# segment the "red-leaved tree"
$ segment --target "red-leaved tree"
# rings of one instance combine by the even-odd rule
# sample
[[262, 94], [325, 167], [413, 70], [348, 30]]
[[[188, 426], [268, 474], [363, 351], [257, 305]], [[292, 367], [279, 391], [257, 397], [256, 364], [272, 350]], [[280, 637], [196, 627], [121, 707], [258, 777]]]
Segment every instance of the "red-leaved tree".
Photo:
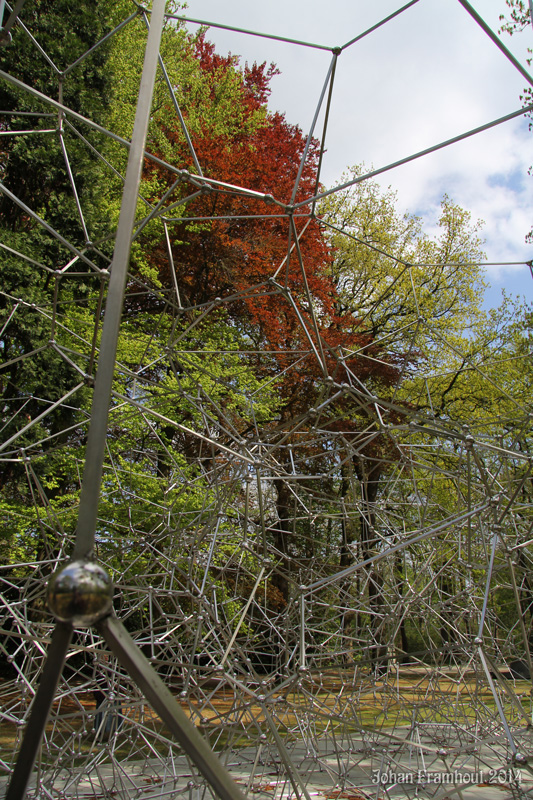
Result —
[[[191, 135], [194, 151], [206, 182], [203, 187], [193, 156], [170, 106], [162, 130], [173, 156], [173, 166], [189, 171], [194, 181], [184, 180], [168, 198], [169, 205], [185, 199], [180, 216], [169, 224], [172, 256], [182, 308], [193, 309], [221, 298], [230, 322], [248, 335], [255, 351], [265, 350], [269, 356], [257, 357], [257, 369], [266, 374], [280, 374], [281, 414], [271, 435], [286, 436], [297, 418], [305, 416], [329, 377], [344, 381], [347, 367], [362, 381], [370, 379], [388, 383], [397, 375], [393, 364], [387, 362], [352, 313], [342, 315], [337, 286], [332, 277], [330, 245], [309, 203], [293, 213], [293, 205], [315, 195], [318, 187], [319, 142], [312, 140], [296, 191], [295, 185], [307, 140], [299, 127], [288, 123], [283, 114], [268, 112], [269, 82], [276, 71], [265, 64], [243, 69], [239, 113], [243, 122], [238, 130], [215, 132], [207, 120]], [[291, 568], [292, 493], [282, 476], [274, 482], [277, 495], [277, 519], [269, 531], [281, 562], [272, 582], [287, 601]], [[214, 102], [228, 71], [237, 69], [234, 57], [219, 57], [203, 36], [194, 45], [202, 70], [212, 78], [212, 98]], [[298, 426], [297, 442], [302, 470], [308, 457], [310, 471], [318, 469], [310, 422]], [[165, 286], [172, 285], [166, 239], [152, 244], [150, 259]], [[160, 193], [171, 187], [177, 176], [152, 162], [145, 169]], [[290, 472], [288, 449], [280, 453], [280, 473]], [[355, 354], [364, 347], [365, 358]]]

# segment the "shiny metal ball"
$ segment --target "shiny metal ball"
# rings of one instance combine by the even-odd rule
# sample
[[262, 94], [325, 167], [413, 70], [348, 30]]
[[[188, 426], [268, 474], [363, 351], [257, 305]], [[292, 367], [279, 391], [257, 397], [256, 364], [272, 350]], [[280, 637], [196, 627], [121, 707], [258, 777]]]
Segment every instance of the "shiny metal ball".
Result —
[[80, 560], [71, 562], [57, 571], [50, 579], [47, 589], [47, 600], [49, 608], [57, 620], [83, 626], [89, 626], [107, 614], [111, 610], [113, 594], [113, 585], [110, 577], [102, 567], [89, 561]]

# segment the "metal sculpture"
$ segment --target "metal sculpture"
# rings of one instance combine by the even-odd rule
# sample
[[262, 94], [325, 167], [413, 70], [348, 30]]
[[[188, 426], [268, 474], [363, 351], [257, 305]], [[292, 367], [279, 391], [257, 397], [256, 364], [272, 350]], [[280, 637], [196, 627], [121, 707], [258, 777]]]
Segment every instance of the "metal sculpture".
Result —
[[[0, 190], [49, 241], [59, 242], [63, 260], [54, 270], [1, 241], [4, 255], [49, 278], [42, 303], [33, 302], [30, 282], [3, 288], [2, 337], [17, 319], [44, 326], [43, 346], [17, 355], [3, 365], [37, 364], [42, 352], [56, 356], [73, 371], [59, 398], [20, 396], [6, 400], [0, 458], [21, 472], [13, 484], [31, 503], [5, 502], [6, 525], [37, 532], [38, 554], [19, 562], [12, 557], [2, 568], [3, 650], [10, 671], [2, 684], [2, 719], [16, 754], [2, 757], [8, 800], [32, 793], [34, 797], [195, 797], [207, 791], [228, 800], [251, 794], [303, 798], [462, 797], [475, 786], [483, 798], [502, 786], [509, 797], [530, 797], [531, 717], [530, 457], [523, 445], [530, 425], [531, 403], [519, 378], [505, 387], [505, 405], [498, 419], [473, 418], [468, 426], [378, 386], [355, 368], [383, 358], [366, 340], [349, 350], [324, 341], [319, 328], [320, 309], [308, 284], [315, 268], [301, 255], [308, 225], [316, 222], [316, 203], [384, 170], [302, 199], [297, 194], [320, 110], [330, 99], [340, 49], [335, 47], [289, 202], [203, 174], [159, 49], [165, 17], [165, 0], [155, 0], [151, 12], [139, 6], [105, 38], [140, 23], [149, 29], [133, 134], [129, 143], [12, 75], [0, 72], [0, 78], [58, 116], [59, 137], [86, 242], [81, 248], [5, 186]], [[265, 281], [189, 304], [176, 278], [172, 244], [183, 221], [201, 226], [210, 220], [171, 213], [199, 196], [230, 194], [243, 201], [243, 218], [259, 217], [268, 227], [275, 213], [287, 223], [286, 255]], [[105, 242], [90, 242], [63, 134], [66, 121], [83, 146], [105, 161], [86, 130], [128, 146], [129, 153], [112, 261], [105, 268]], [[273, 301], [295, 319], [294, 340], [274, 353], [255, 346], [251, 332], [237, 340], [233, 326], [221, 327], [222, 311], [248, 299]], [[144, 151], [158, 63], [196, 167], [195, 173]], [[128, 273], [132, 244], [154, 219], [164, 232], [169, 284], [154, 286]], [[314, 383], [314, 404], [284, 417], [282, 405], [268, 417], [269, 392], [285, 377], [303, 374]], [[148, 201], [139, 196], [144, 158], [169, 170], [176, 182]], [[60, 293], [65, 279], [92, 283], [87, 315], [70, 316]], [[450, 358], [458, 355], [431, 320], [418, 315], [407, 327], [413, 353], [424, 335], [433, 335]], [[53, 477], [39, 471], [44, 459], [65, 459], [79, 494], [57, 493]], [[27, 34], [20, 0], [4, 25], [5, 47], [15, 45], [17, 29]], [[400, 161], [409, 161], [524, 113], [520, 110]], [[469, 366], [478, 393], [494, 385], [493, 373]], [[150, 311], [128, 324], [123, 304], [135, 306], [147, 297]], [[59, 410], [67, 421], [60, 430], [46, 428], [46, 419]], [[460, 2], [494, 40], [494, 36], [467, 1]], [[135, 368], [120, 350], [122, 340], [135, 352]], [[203, 321], [212, 323], [212, 341], [199, 337]], [[57, 71], [62, 87], [78, 62]], [[498, 46], [530, 83], [530, 77], [497, 40]], [[526, 376], [529, 350], [515, 356]], [[430, 401], [435, 373], [423, 376]], [[386, 253], [395, 283], [399, 261]], [[413, 275], [417, 265], [401, 263], [400, 272]], [[39, 411], [28, 420], [30, 399]], [[403, 328], [389, 335], [392, 348]], [[172, 194], [185, 185], [186, 198]]]

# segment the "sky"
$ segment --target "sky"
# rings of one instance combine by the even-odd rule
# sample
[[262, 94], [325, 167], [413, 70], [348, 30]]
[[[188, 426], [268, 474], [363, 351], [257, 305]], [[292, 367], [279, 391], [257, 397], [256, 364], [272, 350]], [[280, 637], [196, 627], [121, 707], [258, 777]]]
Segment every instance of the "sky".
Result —
[[[520, 109], [525, 81], [458, 0], [421, 0], [343, 51], [338, 60], [322, 176], [325, 186], [339, 185], [346, 167], [363, 162], [369, 167], [380, 168]], [[533, 245], [525, 243], [525, 236], [533, 224], [533, 177], [527, 174], [533, 162], [533, 135], [527, 119], [522, 116], [386, 173], [378, 179], [384, 188], [391, 186], [397, 193], [399, 210], [422, 216], [427, 234], [435, 234], [441, 199], [444, 194], [471, 212], [473, 220], [482, 220], [487, 262], [523, 262], [533, 259]], [[271, 0], [259, 3], [242, 0], [188, 0], [187, 17], [332, 47], [343, 45], [402, 7], [409, 0]], [[207, 35], [219, 53], [240, 55], [242, 62], [275, 62], [282, 73], [273, 78], [269, 106], [309, 133], [332, 57], [331, 52], [211, 27]], [[487, 278], [491, 286], [484, 300], [489, 307], [499, 305], [502, 288], [533, 301], [533, 279], [527, 265], [487, 266]], [[533, 27], [512, 37], [502, 33], [501, 40], [527, 70], [528, 47], [533, 49]], [[499, 15], [506, 12], [505, 0], [472, 0], [471, 4], [495, 33], [501, 26]], [[323, 117], [319, 115], [316, 132], [320, 139]]]

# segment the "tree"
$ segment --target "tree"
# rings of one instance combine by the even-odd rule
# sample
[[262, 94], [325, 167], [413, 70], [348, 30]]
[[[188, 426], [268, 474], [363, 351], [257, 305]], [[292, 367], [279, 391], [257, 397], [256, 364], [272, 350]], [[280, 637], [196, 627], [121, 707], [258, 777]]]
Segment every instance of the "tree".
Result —
[[[492, 522], [503, 552], [496, 556], [492, 582], [497, 602], [490, 615], [496, 655], [511, 659], [531, 650], [531, 588], [529, 582], [529, 554], [524, 546], [530, 537], [531, 501], [528, 457], [531, 444], [529, 440], [531, 399], [531, 309], [506, 297], [500, 308], [491, 310], [463, 341], [461, 347], [443, 353], [441, 370], [428, 378], [427, 392], [441, 398], [438, 418], [448, 425], [451, 435], [447, 446], [435, 455], [434, 468], [442, 473], [443, 491], [440, 500], [441, 507], [446, 508], [461, 493], [470, 506], [481, 505], [488, 497], [498, 510], [496, 523]], [[480, 604], [483, 595], [485, 572], [475, 574], [472, 565], [483, 560], [478, 554], [487, 546], [482, 529], [470, 524], [457, 533], [464, 539], [465, 557], [463, 567], [453, 578], [454, 588], [465, 591], [468, 585], [477, 590]], [[508, 623], [510, 617], [528, 620], [528, 632]], [[513, 508], [508, 499], [520, 496], [520, 501]], [[518, 557], [511, 559], [508, 554], [515, 549]]]
[[[59, 270], [73, 258], [75, 249], [87, 251], [88, 239], [101, 230], [96, 209], [102, 173], [98, 160], [69, 130], [62, 115], [51, 114], [48, 107], [4, 80], [0, 86], [1, 127], [3, 131], [0, 164], [0, 226], [2, 250], [3, 291], [0, 299], [1, 341], [3, 368], [0, 378], [4, 443], [14, 442], [3, 452], [0, 477], [5, 503], [26, 504], [30, 515], [33, 502], [27, 479], [38, 497], [41, 483], [57, 472], [48, 488], [50, 500], [63, 492], [60, 447], [80, 440], [85, 416], [81, 409], [89, 394], [82, 385], [66, 403], [59, 402], [82, 380], [55, 345], [54, 336], [57, 331], [54, 307], [71, 304], [82, 307], [87, 301], [92, 263], [100, 267], [107, 265], [97, 252], [81, 258], [77, 278]], [[37, 51], [29, 35], [17, 25], [11, 44], [3, 48], [3, 69], [25, 83], [65, 103], [81, 114], [100, 118], [106, 113], [110, 95], [110, 77], [106, 72], [108, 45], [97, 49], [75, 69], [67, 82], [60, 75], [107, 32], [109, 4], [100, 1], [89, 10], [64, 2], [41, 0], [26, 8], [24, 18], [48, 58]], [[48, 458], [37, 460], [33, 477], [19, 454], [22, 447], [30, 453], [46, 451]], [[58, 36], [67, 15], [75, 25], [71, 36]], [[41, 557], [49, 553], [35, 519]], [[13, 516], [15, 529], [25, 524], [20, 513]], [[28, 424], [51, 408], [41, 424]], [[8, 525], [6, 535], [14, 530]]]
[[[224, 303], [228, 321], [249, 344], [249, 349], [257, 354], [254, 365], [260, 376], [276, 382], [278, 418], [271, 437], [284, 438], [296, 420], [320, 397], [325, 374], [337, 374], [339, 348], [355, 350], [370, 344], [371, 334], [361, 334], [353, 317], [339, 312], [338, 289], [331, 275], [329, 246], [319, 224], [306, 211], [293, 217], [284, 213], [280, 203], [289, 203], [306, 143], [299, 127], [289, 125], [282, 115], [267, 112], [268, 83], [275, 71], [264, 64], [245, 69], [240, 73], [241, 93], [236, 113], [241, 124], [218, 134], [205, 124], [193, 133], [192, 142], [205, 178], [226, 184], [225, 191], [216, 184], [192, 195], [189, 182], [178, 184], [169, 198], [165, 224], [170, 229], [171, 260], [179, 289], [179, 306], [190, 310], [213, 302], [218, 296]], [[292, 493], [282, 476], [274, 481], [276, 518], [267, 531], [281, 562], [272, 580], [287, 603], [289, 590], [290, 554], [298, 540], [292, 528]], [[170, 286], [174, 277], [169, 272], [168, 246], [159, 220], [146, 227], [142, 247], [159, 284]], [[169, 158], [173, 165], [196, 172], [193, 157], [173, 116], [163, 121], [159, 155]], [[235, 61], [217, 57], [202, 37], [196, 44], [200, 63], [216, 93], [236, 71]], [[318, 143], [312, 142], [295, 200], [314, 194], [317, 179]], [[158, 190], [152, 201], [172, 188], [176, 175], [153, 164], [147, 166], [146, 186]], [[376, 371], [371, 361], [354, 356], [345, 360], [361, 375]], [[180, 312], [177, 332], [191, 323], [191, 312]], [[290, 471], [289, 461], [282, 460], [281, 471]], [[252, 424], [241, 433], [254, 435]], [[287, 241], [294, 246], [288, 253]]]
[[[42, 563], [44, 572], [60, 557], [69, 555], [77, 513], [93, 375], [98, 354], [100, 321], [106, 289], [96, 270], [109, 265], [113, 227], [120, 202], [123, 150], [78, 123], [69, 128], [65, 122], [63, 139], [56, 140], [55, 132], [4, 138], [3, 178], [6, 189], [0, 209], [1, 242], [9, 249], [2, 331], [4, 363], [3, 432], [12, 449], [4, 450], [2, 516], [4, 522], [2, 555], [7, 563]], [[235, 446], [235, 438], [243, 429], [269, 420], [279, 400], [266, 384], [269, 378], [256, 373], [252, 358], [242, 354], [245, 335], [223, 309], [216, 309], [207, 321], [196, 320], [194, 308], [178, 332], [176, 303], [166, 305], [161, 283], [141, 247], [133, 248], [128, 299], [121, 334], [103, 482], [96, 544], [99, 556], [119, 583], [134, 584], [138, 573], [152, 575], [155, 587], [161, 580], [157, 553], [163, 552], [177, 567], [175, 598], [189, 584], [182, 542], [207, 534], [203, 530], [215, 511], [232, 503], [231, 492], [221, 488], [222, 474], [229, 471], [222, 461], [220, 447]], [[132, 118], [140, 65], [137, 55], [147, 31], [140, 16], [96, 52], [98, 59], [85, 58], [79, 87], [74, 76], [69, 84], [78, 89], [72, 108], [127, 136]], [[202, 70], [195, 44], [181, 30], [170, 26], [165, 33], [162, 50], [172, 84], [187, 81], [191, 99], [187, 117], [192, 131], [201, 129], [203, 137], [223, 135], [225, 114], [228, 130], [240, 131], [238, 108], [246, 93], [241, 73], [231, 66], [222, 93], [216, 77]], [[101, 4], [93, 17], [101, 26], [87, 31], [80, 22], [78, 39], [57, 36], [66, 17], [64, 7], [41, 3], [42, 15], [32, 22], [32, 31], [48, 46], [47, 32], [55, 30], [59, 49], [50, 52], [62, 68], [73, 62], [121, 20], [126, 4]], [[12, 46], [18, 57], [7, 66], [23, 81], [54, 96], [57, 74], [46, 60], [42, 76], [32, 73], [31, 47], [15, 49], [24, 32], [17, 30]], [[152, 144], [166, 141], [161, 132], [164, 115], [175, 115], [166, 81], [161, 74], [151, 132]], [[17, 130], [19, 107], [45, 113], [48, 109], [7, 87], [3, 108], [13, 108], [13, 122], [6, 122], [6, 130]], [[258, 111], [245, 105], [248, 130], [265, 116], [257, 102]], [[226, 521], [217, 526], [227, 539], [238, 517], [225, 510]], [[147, 171], [143, 189], [151, 198], [157, 190]], [[134, 615], [144, 613], [146, 602], [141, 588]], [[84, 91], [103, 98], [99, 105], [84, 100]], [[58, 405], [39, 422], [34, 419], [56, 400]], [[53, 228], [79, 252], [75, 253], [49, 230]], [[207, 98], [200, 113], [196, 106], [198, 96]], [[13, 567], [18, 581], [28, 571]], [[19, 186], [20, 204], [10, 197]], [[139, 203], [140, 214], [147, 207], [146, 198]], [[29, 117], [21, 117], [30, 132]], [[79, 384], [72, 398], [67, 393]]]
[[[371, 402], [347, 405], [345, 411], [351, 422], [342, 426], [352, 430], [350, 469], [344, 457], [341, 492], [345, 497], [350, 489], [360, 509], [358, 531], [354, 526], [342, 528], [341, 559], [343, 566], [353, 561], [351, 546], [358, 540], [361, 560], [368, 560], [384, 543], [384, 533], [378, 533], [377, 516], [378, 501], [384, 482], [402, 456], [401, 437], [392, 437], [385, 428], [410, 420], [415, 412], [441, 413], [438, 393], [428, 391], [424, 373], [442, 368], [443, 347], [458, 347], [470, 329], [483, 318], [480, 304], [483, 288], [479, 227], [471, 224], [469, 214], [445, 197], [439, 222], [443, 234], [433, 241], [425, 236], [418, 218], [396, 212], [396, 195], [390, 190], [383, 192], [374, 181], [363, 181], [346, 192], [330, 196], [321, 206], [321, 218], [329, 231], [334, 252], [333, 273], [337, 288], [340, 313], [358, 315], [360, 333], [369, 335], [374, 351], [362, 349], [361, 357], [381, 361], [382, 370], [364, 376], [368, 393], [390, 406], [378, 416]], [[367, 568], [368, 616], [372, 642], [371, 662], [377, 666], [386, 659], [386, 636], [383, 620], [385, 574], [379, 565]], [[397, 597], [401, 600], [405, 576], [399, 564], [394, 578]], [[404, 622], [399, 627], [403, 649], [408, 645]], [[352, 168], [347, 178], [362, 176], [363, 166]], [[358, 442], [361, 430], [366, 431], [367, 441]], [[355, 488], [350, 488], [350, 472], [355, 480]]]

